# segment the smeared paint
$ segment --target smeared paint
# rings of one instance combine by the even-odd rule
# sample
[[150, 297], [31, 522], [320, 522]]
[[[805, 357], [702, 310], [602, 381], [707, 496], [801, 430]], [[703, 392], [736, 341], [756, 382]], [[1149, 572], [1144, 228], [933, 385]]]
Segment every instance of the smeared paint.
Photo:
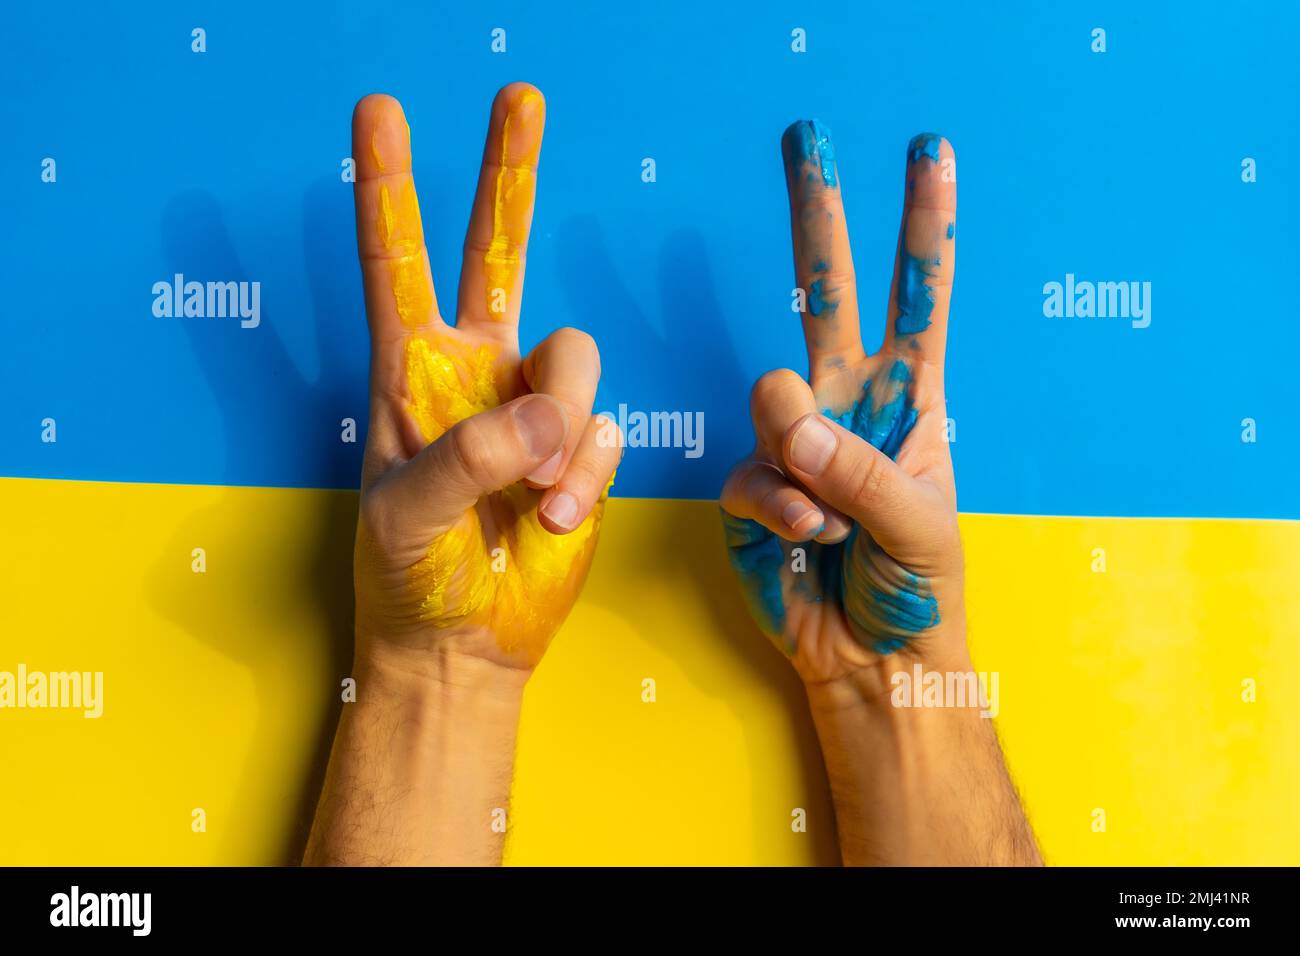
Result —
[[818, 279], [811, 283], [808, 291], [807, 302], [809, 312], [814, 316], [820, 316], [828, 311], [832, 313], [837, 309], [839, 304], [837, 300], [827, 298], [827, 291], [824, 285], [824, 280]]
[[[502, 491], [504, 517], [494, 512], [493, 529], [485, 527], [476, 509], [470, 509], [455, 526], [438, 536], [409, 572], [408, 581], [419, 602], [418, 619], [438, 628], [465, 625], [489, 629], [501, 650], [535, 664], [563, 621], [583, 583], [593, 554], [608, 492], [607, 487], [589, 516], [569, 535], [555, 535], [543, 528], [537, 518], [536, 505], [541, 493], [515, 483]], [[503, 556], [501, 566], [493, 568], [494, 551]]]
[[874, 392], [871, 378], [864, 382], [859, 400], [838, 412], [831, 409], [823, 409], [822, 414], [866, 440], [891, 458], [896, 458], [917, 417], [908, 392], [911, 376], [909, 365], [900, 359], [893, 362], [884, 384]]
[[[390, 167], [385, 161], [379, 145], [379, 135], [383, 125], [377, 124], [372, 131], [370, 141], [370, 153], [377, 170], [381, 173], [389, 171]], [[409, 125], [403, 117], [403, 125], [405, 133], [405, 141], [400, 150], [403, 154], [409, 153], [411, 132]]]
[[897, 313], [895, 320], [895, 331], [898, 336], [918, 334], [930, 326], [935, 301], [932, 290], [927, 280], [934, 277], [935, 273], [929, 271], [941, 265], [938, 257], [918, 257], [907, 252], [907, 237], [905, 233], [899, 253], [900, 260], [896, 296]]
[[954, 239], [955, 231], [955, 222], [950, 222], [947, 227], [946, 234], [946, 238], [950, 240]]
[[[439, 629], [462, 624], [491, 631], [503, 651], [535, 664], [563, 620], [582, 585], [592, 557], [609, 485], [587, 518], [568, 535], [554, 535], [542, 526], [535, 510], [542, 493], [517, 482], [502, 491], [487, 523], [481, 516], [487, 512], [470, 508], [459, 522], [437, 537], [410, 570], [407, 579], [417, 606], [416, 618]], [[432, 443], [456, 423], [500, 404], [495, 368], [498, 356], [489, 345], [467, 350], [455, 342], [442, 343], [415, 336], [407, 340], [405, 355], [409, 400], [407, 408], [425, 440]], [[494, 569], [494, 551], [503, 556], [501, 565]]]
[[433, 347], [425, 338], [414, 336], [407, 340], [405, 355], [408, 391], [410, 396], [408, 409], [426, 442], [433, 442], [458, 422], [500, 404], [494, 372], [496, 356], [492, 348], [485, 345], [464, 355], [458, 355], [451, 348], [446, 351]]
[[930, 133], [922, 133], [917, 135], [910, 141], [908, 149], [910, 161], [914, 163], [918, 161], [924, 156], [937, 163], [939, 158], [941, 138], [938, 134]]
[[807, 174], [809, 184], [816, 184], [818, 177], [825, 188], [835, 188], [837, 181], [834, 147], [829, 129], [817, 119], [797, 121], [788, 128], [783, 137], [783, 150], [794, 178], [804, 173], [803, 167], [812, 165]]
[[785, 562], [785, 554], [781, 539], [775, 534], [756, 521], [736, 517], [723, 510], [721, 514], [730, 561], [740, 583], [743, 595], [753, 617], [762, 631], [770, 637], [781, 640], [785, 621], [785, 612], [782, 588], [781, 569]]
[[[897, 310], [894, 325], [895, 336], [917, 335], [929, 327], [935, 302], [933, 292], [928, 280], [935, 278], [941, 262], [938, 252], [922, 251], [913, 242], [919, 238], [909, 235], [909, 216], [905, 215], [899, 251], [900, 260], [895, 299]], [[907, 177], [909, 194], [914, 190], [916, 175], [912, 167], [924, 158], [938, 163], [941, 139], [936, 133], [922, 133], [911, 139], [908, 148], [909, 167]], [[947, 228], [947, 239], [953, 239], [955, 224], [950, 222]], [[925, 242], [931, 241], [920, 237]]]
[[940, 620], [939, 608], [928, 579], [906, 570], [883, 551], [863, 528], [855, 526], [842, 546], [848, 557], [842, 568], [842, 604], [856, 639], [877, 653], [889, 654], [904, 648], [917, 634], [937, 625]]
[[405, 177], [397, 188], [396, 198], [386, 183], [380, 183], [379, 210], [376, 226], [381, 246], [386, 250], [403, 255], [414, 255], [422, 246], [422, 224], [417, 197], [412, 179]]
[[[856, 524], [841, 546], [839, 598], [857, 639], [878, 653], [888, 654], [903, 648], [913, 636], [939, 623], [939, 610], [928, 580], [901, 567], [875, 543], [867, 532]], [[858, 400], [846, 409], [823, 411], [828, 416], [890, 457], [895, 460], [918, 418], [909, 392], [914, 378], [910, 366], [901, 359], [893, 361], [883, 379], [867, 379], [863, 384]]]
[[426, 272], [424, 254], [421, 252], [413, 255], [403, 256], [388, 260], [391, 284], [397, 311], [402, 324], [408, 328], [417, 328], [429, 320], [433, 309], [433, 298], [431, 284]]
[[506, 302], [515, 294], [522, 250], [526, 243], [536, 188], [535, 171], [540, 151], [540, 136], [530, 132], [521, 133], [519, 125], [540, 122], [543, 103], [541, 95], [532, 89], [523, 91], [510, 107], [502, 128], [499, 167], [493, 189], [493, 233], [483, 257], [486, 313], [493, 319], [502, 320], [510, 313], [509, 304], [502, 308], [502, 292]]

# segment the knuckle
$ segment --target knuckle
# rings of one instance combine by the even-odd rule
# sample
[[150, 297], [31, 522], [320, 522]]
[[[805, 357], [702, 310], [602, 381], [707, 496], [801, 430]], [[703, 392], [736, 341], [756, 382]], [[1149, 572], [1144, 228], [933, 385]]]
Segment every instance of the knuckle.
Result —
[[885, 468], [881, 465], [881, 456], [874, 454], [867, 454], [854, 472], [852, 479], [852, 500], [864, 505], [869, 504], [878, 500], [887, 476]]
[[736, 464], [728, 474], [719, 497], [724, 505], [744, 500], [746, 487], [752, 473], [753, 461], [743, 461]]
[[550, 338], [553, 344], [558, 347], [586, 354], [598, 354], [598, 350], [594, 339], [588, 332], [572, 327], [562, 327], [551, 334]]
[[575, 479], [575, 485], [585, 492], [589, 491], [601, 482], [597, 470], [591, 462], [583, 460], [571, 463], [571, 477]]
[[855, 272], [851, 269], [832, 269], [825, 271], [810, 273], [810, 277], [815, 281], [820, 279], [826, 288], [838, 291], [854, 287], [856, 283]]
[[601, 368], [599, 350], [594, 337], [582, 330], [572, 327], [564, 327], [551, 334], [554, 346], [576, 356], [580, 356], [592, 366], [595, 378], [599, 379]]
[[455, 426], [447, 435], [452, 466], [466, 476], [476, 485], [482, 487], [492, 485], [494, 453], [492, 447], [493, 443], [487, 439], [479, 422], [472, 418], [463, 421]]
[[769, 371], [760, 376], [754, 385], [751, 394], [751, 408], [756, 412], [764, 408], [779, 396], [793, 388], [802, 381], [801, 377], [795, 372], [787, 368], [783, 368]]
[[606, 415], [599, 414], [592, 417], [592, 424], [595, 430], [595, 439], [596, 447], [603, 450], [617, 449], [616, 459], [621, 459], [625, 445], [625, 436], [622, 429], [617, 422]]
[[393, 546], [393, 522], [390, 508], [386, 507], [382, 497], [376, 489], [362, 496], [359, 508], [359, 525], [362, 531], [361, 538], [370, 548], [373, 554], [387, 555]]
[[581, 499], [594, 498], [604, 483], [604, 469], [599, 468], [596, 462], [585, 458], [575, 458], [570, 463], [565, 473], [565, 485], [578, 494]]
[[782, 510], [781, 501], [786, 496], [787, 488], [779, 483], [772, 482], [767, 484], [761, 485], [756, 489], [756, 495], [755, 508], [758, 513], [767, 516], [771, 519], [779, 519]]

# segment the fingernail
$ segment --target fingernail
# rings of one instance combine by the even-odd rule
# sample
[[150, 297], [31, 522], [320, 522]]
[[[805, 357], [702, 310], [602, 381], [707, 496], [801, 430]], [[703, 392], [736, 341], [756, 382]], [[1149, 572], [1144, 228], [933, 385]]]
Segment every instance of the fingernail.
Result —
[[832, 188], [837, 184], [835, 155], [830, 132], [826, 125], [817, 119], [796, 121], [783, 134], [783, 150], [796, 175], [800, 173], [804, 164], [812, 164], [816, 169], [805, 182], [815, 184], [819, 178], [825, 188]]
[[913, 137], [908, 146], [908, 154], [910, 163], [916, 163], [923, 157], [929, 157], [933, 162], [938, 163], [941, 138], [937, 133], [924, 132]]
[[565, 435], [565, 417], [555, 402], [540, 396], [534, 396], [514, 406], [514, 419], [521, 439], [529, 455], [535, 458], [552, 453], [563, 443]]
[[801, 536], [809, 535], [823, 525], [824, 519], [820, 512], [801, 501], [793, 501], [786, 506], [782, 514], [782, 519], [789, 528]]
[[847, 537], [852, 528], [851, 524], [841, 516], [834, 514], [827, 514], [825, 524], [816, 536], [816, 540], [821, 543], [838, 543]]
[[791, 465], [809, 475], [820, 475], [827, 466], [837, 447], [837, 439], [828, 426], [823, 423], [817, 415], [808, 415], [797, 428], [791, 440], [789, 453]]
[[532, 473], [527, 476], [527, 480], [535, 484], [547, 486], [554, 484], [558, 477], [563, 456], [563, 449], [561, 449]]
[[546, 517], [555, 525], [567, 530], [575, 526], [578, 513], [578, 503], [575, 497], [566, 492], [558, 492], [552, 496], [542, 509], [542, 514]]

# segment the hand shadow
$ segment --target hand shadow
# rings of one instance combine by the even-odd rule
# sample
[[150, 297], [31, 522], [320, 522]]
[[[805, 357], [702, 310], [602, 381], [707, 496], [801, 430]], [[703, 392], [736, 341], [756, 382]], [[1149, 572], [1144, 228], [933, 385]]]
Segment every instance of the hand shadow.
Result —
[[[685, 228], [672, 233], [661, 246], [658, 266], [663, 334], [648, 320], [639, 303], [619, 280], [597, 222], [589, 216], [563, 222], [556, 237], [561, 284], [568, 294], [572, 323], [600, 338], [601, 327], [612, 319], [630, 330], [636, 349], [601, 350], [605, 377], [626, 391], [615, 398], [635, 410], [694, 410], [717, 404], [709, 399], [720, 391], [738, 406], [735, 420], [748, 421], [748, 397], [752, 385], [736, 361], [712, 279], [705, 242], [697, 229]], [[625, 578], [655, 575], [685, 581], [697, 592], [693, 600], [707, 608], [723, 653], [701, 658], [693, 649], [700, 636], [677, 629], [661, 629], [641, 635], [674, 660], [695, 662], [685, 673], [697, 688], [716, 699], [724, 699], [738, 668], [768, 686], [786, 702], [801, 761], [802, 789], [815, 804], [807, 808], [815, 863], [836, 866], [840, 861], [833, 824], [817, 826], [817, 820], [833, 821], [825, 771], [802, 685], [792, 667], [753, 624], [730, 569], [715, 501], [705, 506], [707, 524], [701, 528], [701, 509], [674, 507], [654, 523], [654, 538], [640, 543], [635, 564], [618, 569]], [[688, 494], [690, 462], [676, 449], [628, 449], [626, 455], [662, 455], [670, 470], [655, 476], [664, 498]], [[745, 740], [753, 780], [759, 783], [785, 770], [775, 759], [770, 741], [750, 733]], [[790, 819], [790, 807], [777, 807], [760, 787], [753, 794], [755, 828], [763, 830], [758, 845], [770, 843], [770, 828]], [[599, 602], [607, 610], [630, 621], [629, 607], [614, 605], [589, 588], [578, 600]]]
[[[283, 510], [301, 531], [249, 526], [242, 492], [226, 487], [218, 503], [185, 521], [150, 574], [151, 602], [189, 635], [248, 669], [258, 704], [257, 729], [238, 784], [232, 820], [219, 822], [219, 830], [239, 832], [238, 846], [275, 847], [273, 859], [241, 860], [233, 837], [218, 858], [222, 863], [297, 863], [301, 856], [341, 705], [341, 682], [350, 670], [353, 621], [351, 559], [356, 516], [355, 491], [311, 492], [306, 517], [294, 505]], [[235, 319], [179, 318], [223, 418], [223, 435], [200, 437], [226, 443], [226, 482], [251, 461], [260, 473], [284, 474], [281, 436], [296, 427], [320, 437], [300, 443], [307, 458], [293, 473], [326, 476], [332, 485], [356, 488], [367, 413], [365, 390], [365, 325], [356, 277], [350, 191], [324, 179], [305, 194], [301, 239], [305, 249], [320, 360], [319, 381], [305, 381], [277, 333], [274, 314], [264, 315], [258, 328], [243, 329]], [[162, 246], [171, 271], [199, 281], [249, 280], [212, 196], [194, 190], [172, 198], [162, 218]], [[303, 727], [302, 712], [281, 713], [286, 704], [301, 706], [301, 694], [284, 692], [319, 674], [319, 686], [309, 696], [317, 705], [308, 722], [314, 746], [286, 772], [284, 726]], [[178, 584], [174, 567], [206, 533], [220, 553], [208, 548], [209, 571]], [[227, 603], [231, 593], [212, 580], [222, 567], [237, 567], [239, 607]], [[300, 632], [303, 607], [318, 609], [318, 633]], [[341, 421], [347, 416], [357, 421], [356, 444], [343, 443]], [[267, 811], [270, 798], [296, 809], [294, 816]], [[281, 794], [268, 794], [268, 777], [286, 787]], [[304, 496], [308, 493], [286, 489], [259, 493]], [[293, 248], [288, 232], [272, 245]]]

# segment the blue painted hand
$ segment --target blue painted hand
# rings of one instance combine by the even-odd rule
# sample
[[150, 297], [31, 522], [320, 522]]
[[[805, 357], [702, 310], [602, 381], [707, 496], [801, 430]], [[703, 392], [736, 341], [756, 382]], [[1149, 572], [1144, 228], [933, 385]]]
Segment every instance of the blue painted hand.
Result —
[[883, 345], [869, 357], [862, 346], [853, 267], [830, 131], [816, 120], [793, 124], [782, 139], [791, 207], [797, 290], [809, 359], [808, 378], [788, 369], [767, 373], [755, 386], [750, 405], [757, 438], [755, 452], [732, 471], [722, 493], [723, 522], [731, 561], [755, 621], [793, 660], [804, 680], [829, 682], [901, 654], [964, 653], [963, 569], [943, 386], [943, 366], [955, 243], [955, 160], [949, 143], [925, 133], [908, 144], [902, 221]]

